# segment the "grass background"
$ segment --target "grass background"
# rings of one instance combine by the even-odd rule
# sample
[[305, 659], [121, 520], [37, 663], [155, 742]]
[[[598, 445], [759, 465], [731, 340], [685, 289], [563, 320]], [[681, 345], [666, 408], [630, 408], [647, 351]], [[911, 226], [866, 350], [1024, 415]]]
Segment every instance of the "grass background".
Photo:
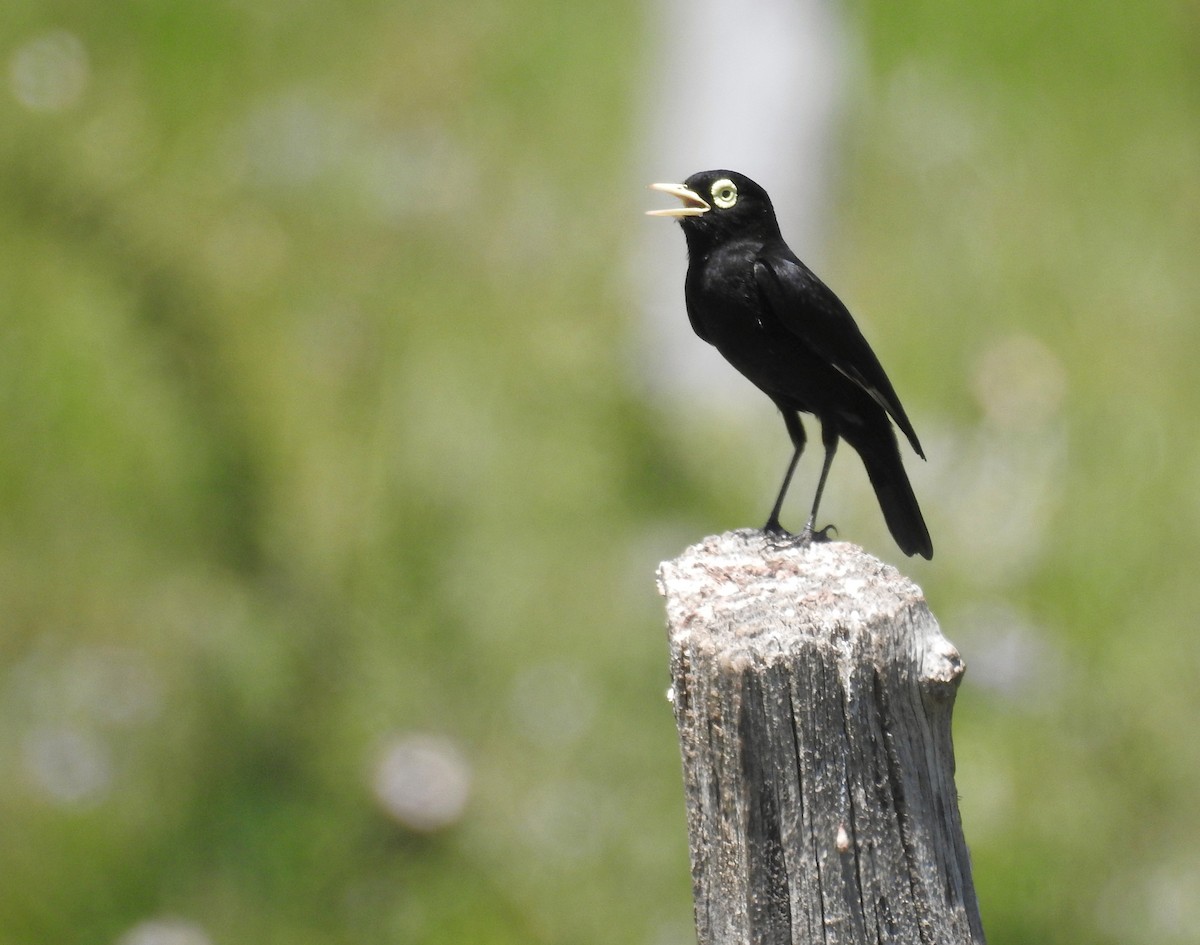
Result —
[[[757, 522], [787, 453], [775, 417], [739, 429], [687, 428], [641, 392], [628, 363], [635, 311], [625, 260], [648, 200], [631, 171], [647, 10], [540, 2], [108, 4], [14, 0], [0, 9], [0, 305], [0, 824], [0, 943], [305, 942], [686, 942], [692, 939], [684, 821], [654, 565], [706, 533]], [[939, 552], [932, 563], [906, 562], [970, 666], [956, 714], [959, 792], [991, 942], [1194, 943], [1199, 922], [1199, 686], [1200, 438], [1196, 434], [1200, 211], [1200, 14], [1193, 4], [857, 3], [847, 8], [864, 56], [851, 98], [825, 275], [863, 319], [919, 430], [931, 463], [914, 472]], [[389, 740], [429, 732], [455, 745], [471, 771], [471, 802], [453, 827], [421, 833], [390, 820], [371, 790]], [[826, 506], [849, 536], [898, 561], [848, 453]]]

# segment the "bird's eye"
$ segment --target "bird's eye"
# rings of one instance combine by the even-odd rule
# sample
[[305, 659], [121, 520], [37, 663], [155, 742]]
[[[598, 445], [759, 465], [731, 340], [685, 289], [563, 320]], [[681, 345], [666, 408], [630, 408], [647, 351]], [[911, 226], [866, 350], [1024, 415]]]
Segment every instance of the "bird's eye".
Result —
[[714, 202], [717, 207], [723, 209], [728, 209], [736, 204], [738, 197], [737, 189], [734, 183], [728, 179], [721, 179], [713, 184], [710, 191]]

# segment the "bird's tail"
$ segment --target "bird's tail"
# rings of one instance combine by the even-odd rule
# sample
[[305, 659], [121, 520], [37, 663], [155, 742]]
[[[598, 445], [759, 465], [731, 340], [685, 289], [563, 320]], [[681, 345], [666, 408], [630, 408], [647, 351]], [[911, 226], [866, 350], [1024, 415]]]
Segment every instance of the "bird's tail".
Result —
[[849, 441], [861, 457], [890, 531], [901, 550], [907, 555], [919, 554], [929, 560], [933, 554], [932, 542], [924, 519], [902, 462], [895, 435], [879, 436], [873, 431], [874, 435], [861, 437], [862, 442]]

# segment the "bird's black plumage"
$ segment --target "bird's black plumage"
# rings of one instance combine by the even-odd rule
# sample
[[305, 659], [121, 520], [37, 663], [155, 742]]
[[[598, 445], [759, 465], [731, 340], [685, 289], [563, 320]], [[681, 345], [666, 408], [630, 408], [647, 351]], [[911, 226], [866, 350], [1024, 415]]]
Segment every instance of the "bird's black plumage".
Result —
[[916, 453], [924, 458], [919, 440], [888, 377], [844, 304], [785, 244], [766, 190], [745, 176], [725, 169], [692, 174], [683, 184], [656, 184], [651, 187], [680, 198], [682, 206], [650, 213], [678, 218], [686, 237], [689, 265], [685, 285], [687, 311], [695, 334], [716, 347], [732, 365], [772, 399], [782, 413], [795, 450], [765, 530], [784, 534], [778, 519], [782, 504], [806, 440], [799, 413], [811, 413], [820, 421], [826, 456], [804, 537], [812, 537], [821, 494], [839, 438], [852, 445], [862, 459], [889, 528], [902, 552], [932, 558], [931, 539], [901, 460], [893, 423], [902, 431]]

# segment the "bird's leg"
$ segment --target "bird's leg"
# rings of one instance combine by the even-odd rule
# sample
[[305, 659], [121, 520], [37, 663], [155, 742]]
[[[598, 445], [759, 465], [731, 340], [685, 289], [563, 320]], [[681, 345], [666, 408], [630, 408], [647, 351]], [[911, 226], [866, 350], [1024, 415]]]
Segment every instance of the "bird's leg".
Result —
[[800, 537], [811, 540], [828, 541], [828, 531], [837, 529], [832, 524], [818, 530], [814, 528], [819, 505], [825, 485], [838, 444], [838, 431], [832, 424], [822, 423], [822, 440], [825, 450], [825, 455], [810, 515]]
[[794, 451], [772, 510], [763, 530], [768, 534], [787, 538], [792, 536], [781, 526], [779, 518], [783, 503], [806, 442], [806, 435], [797, 411], [780, 406], [789, 435], [794, 447]]
[[802, 446], [795, 449], [773, 508], [767, 521], [763, 528], [766, 533], [784, 538], [793, 537], [780, 524], [779, 517], [784, 499], [803, 449]]

